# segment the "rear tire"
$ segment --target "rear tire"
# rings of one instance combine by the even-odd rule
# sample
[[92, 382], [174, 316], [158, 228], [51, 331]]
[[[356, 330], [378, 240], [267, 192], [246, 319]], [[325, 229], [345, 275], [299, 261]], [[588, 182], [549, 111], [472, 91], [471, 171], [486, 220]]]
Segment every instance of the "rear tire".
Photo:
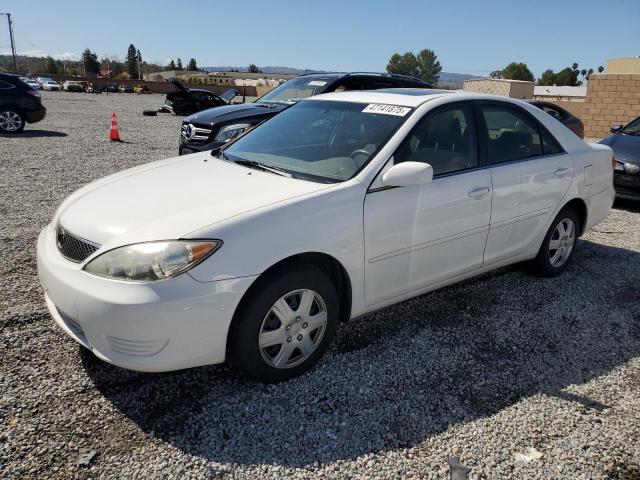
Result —
[[327, 276], [315, 268], [302, 266], [298, 269], [276, 271], [259, 280], [236, 313], [229, 335], [228, 349], [230, 364], [244, 376], [266, 383], [280, 382], [299, 376], [314, 366], [329, 346], [339, 321], [339, 302], [335, 288]]
[[545, 277], [553, 277], [558, 275], [566, 269], [572, 258], [578, 241], [578, 236], [581, 229], [580, 219], [574, 209], [570, 207], [566, 207], [561, 210], [552, 223], [543, 241], [538, 254], [535, 259], [530, 262], [530, 268], [533, 273]]
[[3, 133], [19, 133], [24, 129], [26, 122], [25, 118], [22, 113], [14, 109], [9, 108], [0, 110], [0, 131]]

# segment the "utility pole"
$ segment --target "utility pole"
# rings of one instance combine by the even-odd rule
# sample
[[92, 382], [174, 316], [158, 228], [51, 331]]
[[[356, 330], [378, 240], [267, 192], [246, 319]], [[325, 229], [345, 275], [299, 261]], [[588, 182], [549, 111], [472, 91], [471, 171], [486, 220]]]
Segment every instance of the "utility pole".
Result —
[[15, 46], [13, 32], [11, 17], [11, 13], [0, 13], [0, 15], [6, 15], [8, 20], [8, 23], [10, 38], [12, 53], [14, 70], [17, 74], [17, 66], [16, 59]]

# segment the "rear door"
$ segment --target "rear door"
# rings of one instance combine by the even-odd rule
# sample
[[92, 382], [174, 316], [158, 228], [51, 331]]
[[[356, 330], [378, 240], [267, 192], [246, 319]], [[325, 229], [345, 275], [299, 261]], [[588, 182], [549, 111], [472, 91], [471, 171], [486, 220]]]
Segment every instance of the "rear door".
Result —
[[517, 106], [504, 102], [480, 102], [481, 136], [491, 173], [493, 192], [491, 220], [485, 255], [485, 264], [490, 264], [517, 256], [529, 247], [540, 234], [540, 229], [546, 225], [566, 194], [573, 176], [573, 167], [571, 158], [545, 128], [530, 114]]

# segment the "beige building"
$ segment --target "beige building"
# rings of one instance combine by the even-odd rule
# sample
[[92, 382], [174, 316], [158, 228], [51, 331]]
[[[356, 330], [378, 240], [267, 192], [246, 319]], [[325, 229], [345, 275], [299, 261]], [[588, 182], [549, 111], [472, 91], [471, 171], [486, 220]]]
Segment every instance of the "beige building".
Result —
[[463, 90], [473, 92], [499, 95], [519, 99], [532, 99], [534, 91], [534, 83], [526, 81], [487, 78], [485, 79], [474, 79], [464, 80]]
[[640, 74], [640, 56], [635, 57], [607, 59], [607, 66], [605, 72], [607, 74]]

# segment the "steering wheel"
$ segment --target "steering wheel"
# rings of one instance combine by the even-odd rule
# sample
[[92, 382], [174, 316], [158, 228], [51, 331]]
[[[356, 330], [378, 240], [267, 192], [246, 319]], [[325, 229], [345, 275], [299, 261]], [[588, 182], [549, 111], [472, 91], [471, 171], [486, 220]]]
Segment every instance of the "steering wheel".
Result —
[[371, 154], [366, 150], [362, 149], [358, 149], [351, 152], [350, 157], [354, 159], [356, 158], [354, 157], [360, 154], [368, 156]]

